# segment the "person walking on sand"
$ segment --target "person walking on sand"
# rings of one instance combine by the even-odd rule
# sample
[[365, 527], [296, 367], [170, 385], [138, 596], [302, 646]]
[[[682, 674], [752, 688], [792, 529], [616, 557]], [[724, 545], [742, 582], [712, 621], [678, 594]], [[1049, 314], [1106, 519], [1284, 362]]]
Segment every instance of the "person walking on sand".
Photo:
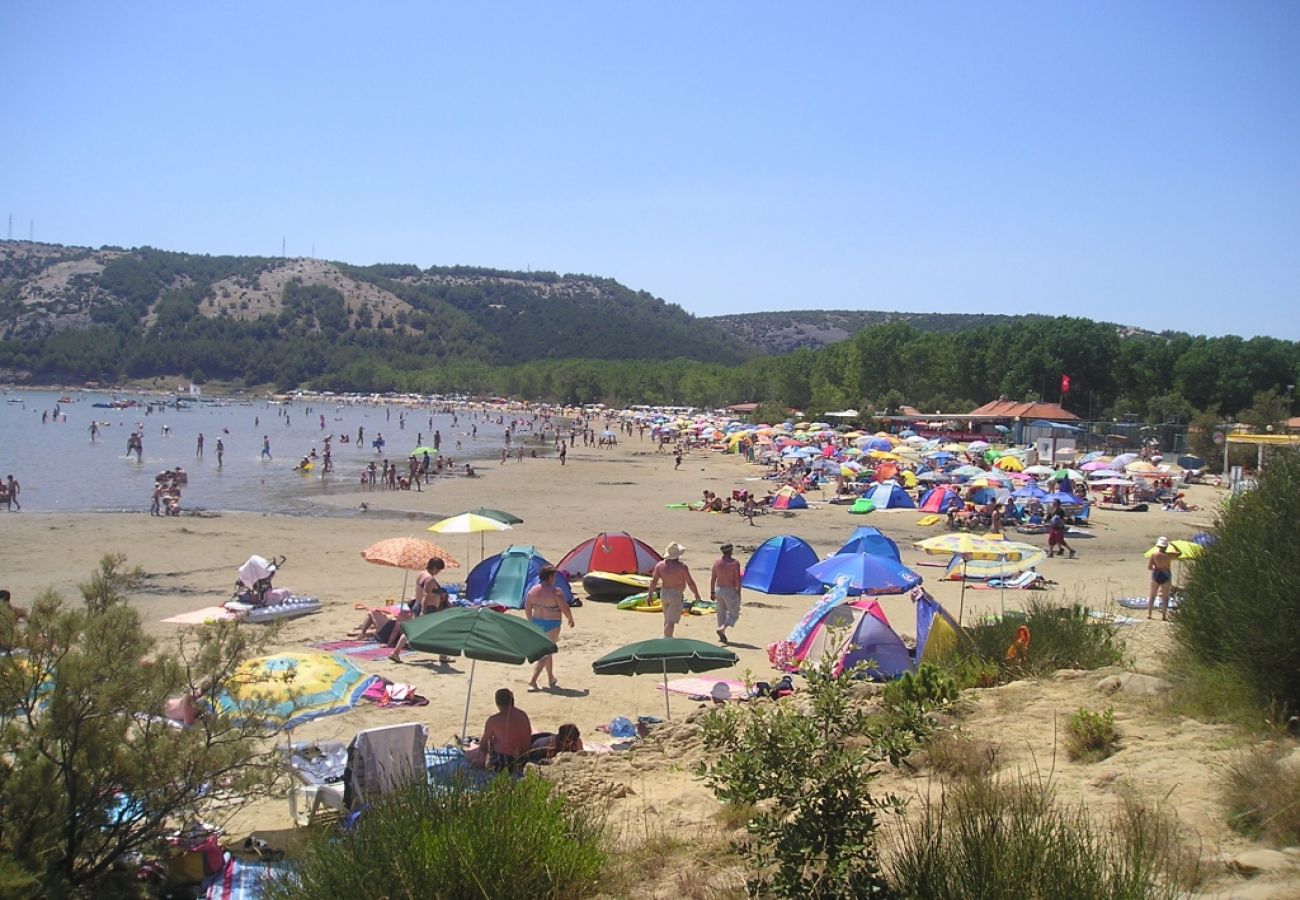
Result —
[[674, 471], [680, 469], [683, 461], [683, 453], [679, 446], [675, 453], [675, 460]]
[[1071, 559], [1075, 558], [1077, 552], [1067, 544], [1065, 536], [1067, 530], [1063, 514], [1058, 501], [1055, 506], [1055, 512], [1049, 517], [1048, 546], [1048, 556], [1063, 555], [1067, 550]]
[[689, 587], [693, 594], [695, 602], [700, 602], [700, 593], [687, 567], [680, 559], [686, 549], [679, 543], [673, 541], [665, 548], [664, 557], [653, 569], [647, 595], [651, 598], [658, 587], [664, 619], [663, 635], [667, 638], [673, 637], [675, 628], [683, 615], [685, 590]]
[[717, 633], [720, 641], [724, 644], [728, 643], [726, 629], [737, 622], [740, 614], [741, 600], [741, 565], [733, 557], [734, 546], [730, 543], [723, 543], [720, 548], [721, 556], [714, 563], [711, 569], [709, 598], [716, 603]]
[[1148, 559], [1148, 569], [1151, 574], [1151, 581], [1148, 602], [1148, 619], [1151, 619], [1157, 596], [1161, 599], [1162, 619], [1167, 621], [1172, 583], [1172, 561], [1182, 556], [1177, 547], [1171, 547], [1167, 537], [1161, 536], [1156, 540], [1154, 553]]
[[[562, 591], [554, 582], [556, 571], [554, 567], [548, 565], [541, 568], [538, 582], [526, 593], [524, 611], [529, 622], [553, 642], [558, 642], [562, 620], [567, 620], [570, 629], [574, 627], [574, 618]], [[559, 686], [553, 671], [553, 654], [548, 654], [535, 663], [529, 685], [531, 691], [539, 690], [537, 680], [542, 671], [546, 672], [549, 689]]]

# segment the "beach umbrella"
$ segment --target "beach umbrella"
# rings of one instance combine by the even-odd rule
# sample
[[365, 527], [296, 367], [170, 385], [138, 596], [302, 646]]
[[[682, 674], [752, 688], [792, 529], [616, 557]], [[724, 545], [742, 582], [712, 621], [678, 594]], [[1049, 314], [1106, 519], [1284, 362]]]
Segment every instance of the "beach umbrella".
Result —
[[471, 514], [493, 519], [510, 526], [524, 523], [523, 519], [511, 513], [496, 509], [483, 507], [479, 507], [467, 512]]
[[1054, 474], [1054, 469], [1048, 466], [1042, 465], [1027, 466], [1023, 471], [1025, 474], [1037, 477], [1042, 476], [1048, 476]]
[[849, 587], [866, 594], [876, 595], [905, 593], [922, 582], [922, 577], [895, 559], [889, 557], [863, 552], [834, 555], [805, 569], [810, 575], [827, 585], [833, 584], [842, 576], [847, 577]]
[[296, 651], [247, 659], [237, 667], [215, 701], [216, 711], [245, 720], [256, 720], [289, 729], [313, 719], [345, 712], [355, 706], [364, 692], [376, 679], [364, 673], [345, 656], [317, 651]]
[[460, 563], [447, 551], [435, 544], [415, 537], [399, 537], [382, 540], [360, 551], [362, 558], [371, 563], [405, 569], [403, 583], [402, 596], [405, 600], [407, 579], [409, 571], [424, 571], [431, 558], [438, 558], [443, 560], [447, 567], [459, 567]]
[[[1169, 546], [1178, 550], [1180, 555], [1177, 559], [1184, 560], [1193, 560], [1204, 554], [1204, 547], [1194, 540], [1174, 540], [1169, 542]], [[1149, 558], [1160, 552], [1158, 547], [1153, 546], [1143, 556]]]
[[1012, 496], [1019, 499], [1035, 499], [1042, 500], [1047, 498], [1050, 494], [1035, 484], [1030, 484], [1013, 491]]
[[[973, 560], [1003, 561], [1020, 558], [1023, 554], [1009, 542], [975, 537], [965, 533], [955, 533], [937, 536], [914, 542], [913, 547], [931, 555], [947, 555], [961, 558], [964, 563]], [[963, 577], [959, 606], [959, 622], [964, 610], [964, 594], [967, 580]]]
[[421, 446], [412, 451], [409, 455], [418, 457], [422, 457], [426, 453], [431, 456], [435, 456], [439, 455], [440, 451], [432, 446]]
[[667, 673], [696, 673], [735, 666], [739, 657], [730, 650], [700, 641], [681, 638], [658, 638], [638, 642], [616, 649], [592, 663], [593, 672], [598, 675], [629, 675], [661, 673], [663, 677], [666, 718], [671, 719]]
[[412, 649], [447, 656], [464, 656], [472, 660], [460, 738], [465, 737], [477, 660], [516, 665], [536, 661], [557, 651], [557, 645], [529, 622], [485, 607], [449, 609], [403, 622], [401, 627]]
[[1023, 471], [1025, 467], [1022, 461], [1016, 457], [1008, 455], [1003, 455], [994, 462], [995, 467], [1004, 471], [1011, 472], [1019, 472]]
[[976, 466], [970, 465], [963, 465], [953, 470], [951, 473], [954, 477], [963, 478], [979, 477], [986, 474], [984, 470]]
[[1135, 453], [1125, 453], [1117, 456], [1110, 461], [1113, 468], [1121, 469], [1130, 463], [1136, 461], [1140, 457]]
[[1035, 567], [1046, 559], [1046, 551], [1034, 545], [1018, 542], [1006, 541], [1008, 551], [1020, 554], [1018, 559], [1000, 559], [996, 560], [976, 559], [965, 560], [955, 556], [950, 560], [947, 577], [953, 580], [960, 578], [979, 580], [1010, 577]]
[[428, 531], [447, 534], [465, 534], [480, 533], [480, 559], [484, 557], [484, 542], [483, 533], [490, 531], [500, 531], [511, 530], [511, 526], [494, 518], [470, 512], [457, 515], [441, 520], [428, 528]]

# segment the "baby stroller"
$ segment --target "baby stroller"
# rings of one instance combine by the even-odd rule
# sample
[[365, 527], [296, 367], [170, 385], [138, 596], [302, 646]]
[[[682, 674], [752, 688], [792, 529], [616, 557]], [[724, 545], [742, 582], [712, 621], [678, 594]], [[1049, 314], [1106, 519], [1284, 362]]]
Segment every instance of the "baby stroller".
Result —
[[254, 555], [238, 568], [238, 578], [235, 583], [232, 600], [254, 606], [263, 606], [268, 592], [272, 590], [272, 581], [277, 571], [286, 561], [286, 556], [272, 557], [269, 561], [265, 558]]

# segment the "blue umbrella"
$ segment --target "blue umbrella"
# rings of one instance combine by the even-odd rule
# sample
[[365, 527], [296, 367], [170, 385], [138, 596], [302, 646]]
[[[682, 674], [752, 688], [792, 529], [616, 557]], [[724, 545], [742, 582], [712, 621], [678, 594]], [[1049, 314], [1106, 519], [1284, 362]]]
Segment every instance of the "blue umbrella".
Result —
[[893, 558], [864, 553], [835, 555], [808, 568], [807, 573], [825, 584], [833, 584], [842, 576], [847, 576], [849, 588], [868, 594], [897, 594], [904, 593], [922, 582], [922, 577]]
[[1012, 493], [1013, 497], [1021, 499], [1036, 499], [1043, 500], [1050, 496], [1048, 492], [1044, 490], [1036, 484], [1029, 484], [1018, 489]]

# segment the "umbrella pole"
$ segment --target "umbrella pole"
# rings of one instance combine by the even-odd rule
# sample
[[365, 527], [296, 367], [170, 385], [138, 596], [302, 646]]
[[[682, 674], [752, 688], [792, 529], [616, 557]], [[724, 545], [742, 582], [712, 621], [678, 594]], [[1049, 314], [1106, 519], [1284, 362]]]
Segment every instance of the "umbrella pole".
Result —
[[966, 588], [967, 557], [963, 556], [963, 562], [961, 592], [959, 600], [959, 612], [958, 623], [961, 624], [963, 620], [964, 606], [964, 595]]
[[665, 704], [666, 719], [671, 720], [670, 703], [670, 697], [668, 689], [668, 684], [666, 664], [667, 660], [662, 660], [663, 668], [663, 680]]
[[466, 701], [460, 738], [463, 748], [467, 735], [467, 728], [468, 716], [476, 665], [476, 660], [471, 660], [471, 669], [469, 683], [467, 690]]

